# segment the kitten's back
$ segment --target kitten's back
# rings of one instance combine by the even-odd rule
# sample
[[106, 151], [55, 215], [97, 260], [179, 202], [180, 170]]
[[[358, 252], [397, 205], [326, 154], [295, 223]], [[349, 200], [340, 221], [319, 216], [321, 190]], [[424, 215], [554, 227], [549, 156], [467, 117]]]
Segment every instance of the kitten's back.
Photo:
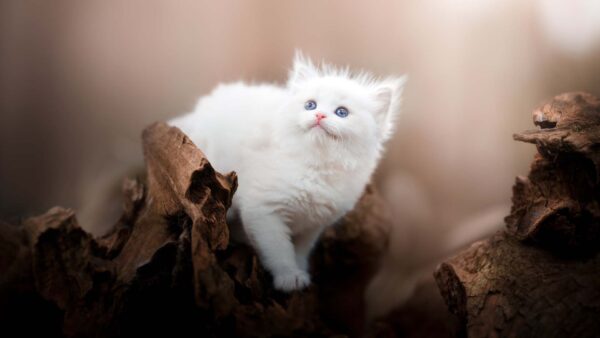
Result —
[[170, 121], [171, 125], [178, 127], [189, 136], [194, 143], [204, 152], [211, 163], [217, 170], [222, 172], [235, 171], [239, 172], [243, 163], [245, 148], [252, 149], [253, 145], [263, 146], [270, 141], [273, 124], [277, 122], [277, 114], [286, 99], [287, 93], [283, 88], [273, 85], [264, 84], [258, 85], [248, 85], [242, 82], [220, 85], [208, 95], [200, 98], [193, 112]]

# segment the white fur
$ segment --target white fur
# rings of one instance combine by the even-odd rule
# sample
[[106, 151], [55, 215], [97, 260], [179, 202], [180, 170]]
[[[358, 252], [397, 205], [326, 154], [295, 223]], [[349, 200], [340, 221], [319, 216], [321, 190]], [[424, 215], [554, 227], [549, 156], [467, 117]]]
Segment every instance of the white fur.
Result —
[[[301, 289], [309, 284], [308, 257], [321, 232], [353, 208], [368, 183], [381, 155], [383, 144], [391, 135], [405, 78], [378, 80], [365, 72], [354, 76], [346, 69], [338, 69], [326, 64], [317, 66], [297, 52], [287, 86], [267, 85], [248, 85], [241, 82], [219, 86], [210, 94], [201, 98], [192, 113], [174, 119], [169, 123], [185, 132], [197, 146], [201, 148], [217, 171], [223, 172], [236, 171], [239, 178], [239, 186], [227, 219], [240, 218], [246, 237], [257, 252], [263, 264], [273, 275], [275, 288], [286, 291]], [[345, 118], [337, 117], [334, 112], [338, 106], [345, 106], [350, 114]], [[304, 105], [307, 100], [314, 100], [318, 104], [316, 110], [305, 110]], [[319, 126], [314, 127], [316, 111], [326, 115]]]

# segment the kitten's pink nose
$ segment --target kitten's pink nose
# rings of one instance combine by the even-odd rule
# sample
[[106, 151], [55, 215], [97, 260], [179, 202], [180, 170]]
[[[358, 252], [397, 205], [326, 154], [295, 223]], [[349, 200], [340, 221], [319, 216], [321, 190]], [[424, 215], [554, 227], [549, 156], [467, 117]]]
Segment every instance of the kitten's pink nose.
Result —
[[317, 121], [318, 122], [323, 119], [326, 118], [326, 115], [320, 112], [318, 112], [315, 114]]

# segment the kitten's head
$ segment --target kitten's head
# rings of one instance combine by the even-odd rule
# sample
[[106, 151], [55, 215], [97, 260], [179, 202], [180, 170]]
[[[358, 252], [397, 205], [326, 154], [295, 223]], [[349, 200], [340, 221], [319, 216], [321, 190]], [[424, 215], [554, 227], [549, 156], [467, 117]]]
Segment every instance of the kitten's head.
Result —
[[287, 108], [289, 121], [295, 130], [305, 135], [310, 140], [323, 144], [330, 144], [367, 149], [380, 149], [382, 144], [391, 136], [398, 111], [402, 90], [406, 77], [378, 79], [367, 73], [352, 74], [347, 68], [340, 69], [327, 64], [316, 65], [297, 51], [288, 82], [288, 89], [293, 93], [293, 100]]

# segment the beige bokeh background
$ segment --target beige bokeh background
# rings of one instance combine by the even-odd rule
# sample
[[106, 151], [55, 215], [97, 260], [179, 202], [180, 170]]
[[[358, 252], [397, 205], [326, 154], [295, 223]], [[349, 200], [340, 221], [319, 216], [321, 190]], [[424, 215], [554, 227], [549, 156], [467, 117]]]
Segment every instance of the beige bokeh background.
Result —
[[[512, 133], [532, 127], [530, 111], [544, 99], [564, 91], [587, 90], [600, 95], [600, 8], [591, 1], [456, 0], [372, 1], [171, 1], [139, 0], [85, 1], [3, 0], [0, 5], [0, 217], [24, 216], [41, 212], [56, 204], [84, 210], [91, 205], [103, 205], [108, 189], [142, 161], [139, 135], [147, 124], [189, 111], [199, 96], [206, 93], [218, 83], [240, 79], [252, 81], [284, 81], [295, 47], [314, 58], [371, 71], [381, 75], [409, 73], [399, 129], [376, 176], [380, 186], [409, 181], [436, 218], [431, 227], [448, 227], [476, 212], [497, 205], [508, 205], [515, 175], [526, 173], [534, 148], [512, 141]], [[110, 224], [85, 213], [81, 222], [98, 233]], [[400, 208], [407, 200], [389, 200]]]

